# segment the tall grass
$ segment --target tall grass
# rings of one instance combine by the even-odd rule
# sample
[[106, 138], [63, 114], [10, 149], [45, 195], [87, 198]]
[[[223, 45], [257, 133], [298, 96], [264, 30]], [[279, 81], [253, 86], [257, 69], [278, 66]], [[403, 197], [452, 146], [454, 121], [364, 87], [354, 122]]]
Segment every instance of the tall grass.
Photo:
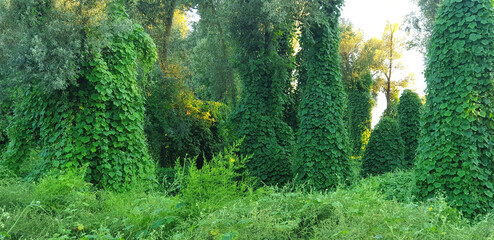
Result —
[[494, 239], [494, 215], [490, 214], [481, 219], [470, 221], [462, 217], [460, 213], [446, 204], [442, 198], [431, 199], [426, 202], [416, 202], [412, 194], [414, 172], [401, 171], [364, 179], [349, 187], [340, 188], [332, 192], [314, 192], [299, 186], [289, 184], [282, 188], [268, 187], [254, 188], [255, 184], [246, 171], [243, 164], [245, 160], [235, 155], [235, 150], [231, 148], [216, 156], [204, 165], [203, 169], [197, 169], [190, 159], [175, 168], [173, 183], [165, 185], [173, 190], [163, 189], [163, 184], [153, 189], [137, 185], [130, 192], [118, 193], [95, 189], [84, 181], [83, 171], [68, 172], [46, 177], [35, 183], [22, 180], [4, 169], [0, 169], [0, 239]]

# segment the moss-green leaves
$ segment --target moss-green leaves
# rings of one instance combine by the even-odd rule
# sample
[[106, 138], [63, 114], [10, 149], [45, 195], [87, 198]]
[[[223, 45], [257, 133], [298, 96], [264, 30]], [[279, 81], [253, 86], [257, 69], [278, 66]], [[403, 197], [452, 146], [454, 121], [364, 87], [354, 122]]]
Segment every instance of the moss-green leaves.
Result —
[[417, 185], [416, 194], [424, 200], [439, 192], [446, 194], [447, 200], [455, 207], [463, 211], [465, 215], [470, 217], [489, 211], [494, 205], [493, 194], [494, 168], [492, 162], [494, 154], [494, 125], [492, 119], [494, 112], [493, 105], [494, 37], [494, 3], [490, 0], [472, 0], [468, 1], [446, 0], [442, 5], [435, 24], [428, 55], [429, 60], [425, 74], [428, 86], [428, 96], [425, 111], [421, 121], [422, 136], [419, 142], [416, 173]]

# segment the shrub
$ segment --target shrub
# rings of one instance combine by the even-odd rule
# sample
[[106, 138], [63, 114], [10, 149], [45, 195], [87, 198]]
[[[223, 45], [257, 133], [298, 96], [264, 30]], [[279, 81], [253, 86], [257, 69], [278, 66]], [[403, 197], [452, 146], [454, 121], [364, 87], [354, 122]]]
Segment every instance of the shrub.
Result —
[[404, 143], [404, 163], [403, 167], [410, 168], [414, 166], [416, 151], [418, 145], [418, 141], [420, 134], [420, 116], [422, 107], [422, 103], [417, 93], [407, 89], [402, 93], [398, 107], [398, 122], [400, 134], [402, 139]]
[[95, 201], [95, 197], [90, 190], [91, 184], [84, 181], [85, 174], [85, 170], [73, 170], [55, 175], [52, 174], [45, 177], [41, 180], [34, 190], [34, 198], [42, 204], [47, 209], [59, 211], [71, 204], [79, 204], [85, 201], [90, 201], [91, 197]]
[[403, 163], [403, 143], [398, 130], [398, 125], [396, 120], [388, 117], [383, 117], [376, 126], [372, 133], [364, 155], [362, 159], [362, 176], [376, 175], [391, 171], [391, 170], [402, 167]]
[[223, 143], [223, 138], [220, 131], [219, 126], [223, 121], [222, 116], [229, 110], [226, 105], [215, 102], [208, 102], [199, 100], [194, 97], [194, 93], [188, 89], [181, 79], [166, 76], [157, 65], [149, 75], [150, 80], [149, 85], [145, 87], [147, 93], [145, 106], [146, 110], [144, 127], [149, 145], [150, 152], [153, 158], [159, 163], [159, 167], [168, 168], [174, 166], [176, 159], [188, 156], [198, 156], [197, 164], [202, 167], [203, 157], [210, 159], [214, 153], [220, 150], [219, 145]]
[[186, 214], [197, 216], [201, 213], [207, 213], [216, 210], [226, 203], [235, 199], [243, 197], [250, 191], [254, 184], [253, 179], [249, 177], [245, 169], [245, 162], [251, 159], [238, 157], [235, 153], [238, 149], [240, 143], [236, 142], [232, 147], [225, 149], [223, 153], [220, 153], [213, 157], [210, 161], [206, 161], [201, 169], [198, 169], [193, 159], [186, 161], [188, 168], [187, 176], [185, 178], [185, 187], [181, 190], [180, 198], [188, 209]]
[[440, 8], [429, 47], [427, 68], [425, 72], [428, 96], [424, 113], [421, 119], [422, 133], [419, 141], [416, 174], [416, 194], [419, 199], [428, 199], [439, 193], [445, 194], [447, 201], [454, 207], [462, 211], [465, 216], [471, 217], [491, 211], [494, 206], [494, 165], [492, 161], [494, 154], [494, 124], [493, 119], [494, 109], [493, 86], [494, 46], [494, 2], [490, 0], [473, 0], [467, 1], [445, 0]]

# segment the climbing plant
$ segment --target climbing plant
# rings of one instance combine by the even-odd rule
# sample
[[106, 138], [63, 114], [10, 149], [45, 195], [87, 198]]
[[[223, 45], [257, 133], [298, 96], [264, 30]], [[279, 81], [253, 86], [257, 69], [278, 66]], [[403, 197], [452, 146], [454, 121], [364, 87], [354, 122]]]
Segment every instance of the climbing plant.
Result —
[[232, 11], [236, 13], [232, 18], [230, 29], [235, 40], [238, 50], [237, 62], [240, 63], [238, 67], [243, 86], [243, 95], [241, 100], [235, 108], [231, 121], [234, 126], [235, 135], [239, 138], [245, 137], [240, 150], [242, 154], [253, 155], [252, 159], [247, 162], [249, 172], [267, 184], [283, 184], [291, 178], [293, 135], [291, 128], [283, 121], [283, 99], [290, 66], [290, 62], [278, 50], [283, 44], [283, 34], [287, 29], [284, 20], [276, 21], [271, 18], [268, 11], [263, 10], [270, 1], [258, 0], [249, 1], [238, 0], [231, 2]]
[[[368, 142], [371, 131], [371, 113], [375, 103], [374, 99], [371, 94], [369, 88], [361, 87], [355, 87], [347, 90], [348, 100], [347, 116], [348, 128], [347, 126], [351, 149], [351, 154], [355, 156], [360, 156]], [[368, 79], [360, 81], [372, 83], [372, 76], [369, 72], [362, 77]]]
[[494, 2], [490, 0], [473, 0], [469, 1], [445, 0], [441, 6], [435, 23], [428, 54], [428, 63], [425, 73], [428, 95], [424, 113], [421, 119], [421, 139], [419, 140], [416, 175], [416, 194], [421, 199], [432, 198], [436, 193], [445, 194], [446, 200], [453, 206], [462, 211], [465, 216], [470, 217], [490, 211], [494, 205], [494, 166], [492, 162], [494, 151], [493, 93], [494, 49]]
[[299, 127], [297, 135], [297, 171], [301, 181], [308, 181], [314, 188], [319, 190], [331, 188], [348, 180], [350, 176], [349, 151], [349, 142], [343, 119], [345, 108], [346, 95], [343, 89], [339, 65], [338, 48], [339, 44], [338, 31], [338, 23], [339, 11], [342, 1], [320, 1], [316, 2], [308, 1], [308, 5], [314, 14], [306, 18], [303, 27], [301, 42], [304, 65], [306, 69], [306, 77], [301, 98], [299, 113]]
[[412, 91], [407, 89], [401, 95], [398, 107], [398, 120], [399, 130], [401, 137], [404, 142], [404, 168], [410, 168], [414, 166], [416, 151], [420, 134], [420, 116], [422, 108], [422, 103], [420, 98], [418, 94]]
[[365, 176], [382, 174], [401, 167], [403, 166], [403, 144], [398, 127], [397, 120], [389, 117], [383, 117], [376, 126], [370, 137], [369, 143], [366, 148], [365, 153], [362, 159], [362, 175]]
[[[143, 99], [136, 81], [138, 60], [144, 67], [149, 67], [156, 58], [155, 46], [150, 37], [137, 25], [128, 20], [122, 5], [117, 2], [107, 5], [97, 5], [91, 6], [79, 1], [78, 7], [92, 9], [98, 16], [80, 26], [80, 47], [86, 51], [77, 48], [73, 51], [83, 52], [84, 60], [75, 69], [80, 69], [76, 75], [76, 82], [63, 89], [48, 90], [35, 85], [28, 89], [14, 111], [13, 121], [9, 133], [10, 142], [5, 157], [5, 162], [16, 171], [22, 163], [33, 146], [40, 147], [40, 156], [44, 161], [38, 169], [38, 174], [43, 174], [53, 169], [70, 169], [84, 166], [88, 166], [86, 179], [98, 187], [116, 190], [125, 190], [135, 181], [153, 179], [153, 164], [147, 152], [147, 146], [143, 128]], [[50, 19], [43, 15], [35, 13], [40, 25], [31, 26], [43, 28]], [[71, 10], [58, 10], [52, 5], [43, 6], [50, 11], [67, 11]], [[93, 22], [96, 18], [102, 20]], [[89, 18], [81, 16], [83, 20]]]

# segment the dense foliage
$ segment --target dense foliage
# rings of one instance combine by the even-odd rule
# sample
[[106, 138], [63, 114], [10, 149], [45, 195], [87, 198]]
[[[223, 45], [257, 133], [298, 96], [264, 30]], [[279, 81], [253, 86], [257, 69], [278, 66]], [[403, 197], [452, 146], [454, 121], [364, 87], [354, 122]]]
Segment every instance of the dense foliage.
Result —
[[365, 176], [382, 174], [394, 170], [403, 166], [403, 144], [398, 127], [398, 123], [395, 119], [388, 117], [383, 117], [376, 126], [370, 137], [369, 142], [365, 150], [365, 153], [362, 159], [362, 175]]
[[199, 167], [203, 164], [204, 157], [209, 158], [215, 153], [222, 142], [219, 126], [225, 116], [220, 116], [226, 107], [216, 102], [205, 102], [194, 98], [193, 94], [179, 79], [172, 77], [167, 77], [160, 69], [155, 68], [153, 73], [149, 74], [150, 83], [146, 93], [147, 100], [145, 104], [146, 109], [145, 122], [145, 131], [148, 139], [150, 154], [158, 163], [160, 167], [172, 167], [178, 158], [183, 158], [187, 156], [198, 156], [197, 163]]
[[403, 167], [410, 168], [414, 166], [416, 151], [418, 145], [418, 141], [420, 134], [420, 116], [422, 108], [422, 103], [420, 98], [418, 94], [412, 91], [407, 89], [402, 93], [398, 107], [398, 122], [400, 134], [402, 139], [404, 143], [404, 152]]
[[[369, 88], [358, 88], [347, 90], [348, 98], [348, 128], [348, 132], [351, 148], [351, 154], [355, 156], [361, 156], [369, 140], [371, 132], [371, 117], [372, 109], [375, 104], [374, 99], [371, 94]], [[364, 78], [368, 79], [367, 82], [372, 81], [372, 77], [369, 73], [363, 76]]]
[[[388, 239], [398, 238], [411, 239], [490, 239], [494, 237], [494, 220], [492, 214], [474, 224], [461, 217], [460, 213], [446, 204], [442, 198], [422, 203], [413, 203], [409, 199], [413, 177], [413, 172], [400, 172], [369, 178], [357, 183], [354, 187], [327, 193], [301, 193], [297, 188], [261, 188], [255, 191], [235, 190], [228, 178], [230, 172], [212, 173], [225, 167], [213, 163], [208, 171], [194, 170], [177, 183], [184, 182], [193, 183], [186, 187], [200, 194], [187, 194], [186, 202], [195, 202], [192, 208], [186, 207], [185, 199], [180, 196], [163, 195], [162, 191], [142, 191], [139, 187], [123, 194], [106, 191], [93, 191], [91, 185], [84, 182], [82, 172], [72, 172], [56, 177], [45, 178], [38, 184], [21, 181], [13, 176], [9, 177], [0, 169], [0, 223], [0, 238], [11, 239], [201, 239], [325, 239], [331, 236], [338, 239], [365, 239], [370, 237]], [[187, 173], [188, 169], [178, 168], [179, 172]], [[207, 180], [204, 185], [201, 179]]]
[[285, 84], [289, 76], [290, 63], [283, 53], [279, 53], [278, 49], [284, 44], [283, 32], [289, 30], [282, 24], [275, 24], [267, 12], [262, 10], [265, 1], [261, 0], [247, 1], [239, 0], [231, 3], [238, 12], [232, 20], [231, 30], [237, 42], [238, 52], [239, 72], [243, 85], [243, 97], [235, 109], [231, 120], [234, 125], [235, 133], [238, 138], [245, 137], [241, 150], [242, 154], [253, 155], [252, 159], [247, 163], [250, 173], [258, 178], [263, 182], [269, 184], [281, 184], [287, 182], [291, 177], [293, 134], [292, 130], [283, 120], [283, 101]]
[[301, 98], [299, 114], [300, 123], [297, 135], [298, 153], [296, 166], [300, 180], [308, 181], [316, 189], [330, 189], [348, 180], [350, 176], [349, 160], [350, 152], [348, 138], [343, 119], [345, 111], [345, 103], [346, 95], [343, 89], [339, 67], [338, 44], [338, 21], [340, 1], [325, 1], [318, 3], [311, 2], [312, 9], [321, 13], [323, 17], [318, 19], [309, 18], [303, 27], [303, 34], [301, 40], [301, 45], [307, 74]]
[[[398, 100], [398, 94], [411, 78], [396, 78], [403, 66], [399, 61], [404, 45], [398, 33], [399, 24], [387, 24], [382, 39], [368, 39], [348, 21], [339, 19], [342, 0], [0, 0], [0, 199], [0, 239], [370, 239], [494, 239], [493, 134], [494, 1], [488, 0], [445, 0], [437, 21], [428, 59], [427, 80], [429, 84], [427, 110], [419, 128], [420, 98], [408, 89]], [[387, 94], [387, 110], [371, 135], [371, 111], [378, 91]], [[429, 24], [440, 0], [416, 0]], [[414, 156], [420, 134], [418, 155]], [[415, 162], [416, 170], [409, 170]]]
[[[35, 75], [24, 80], [35, 83], [25, 91], [14, 111], [13, 121], [9, 133], [9, 146], [4, 155], [4, 163], [16, 171], [29, 155], [31, 148], [40, 148], [39, 154], [44, 160], [36, 174], [43, 174], [53, 169], [72, 169], [76, 167], [88, 166], [87, 180], [98, 186], [117, 190], [124, 190], [137, 180], [153, 179], [153, 164], [147, 153], [147, 146], [143, 128], [144, 112], [142, 95], [138, 89], [136, 67], [139, 59], [142, 64], [150, 66], [156, 58], [155, 47], [151, 39], [140, 26], [134, 24], [125, 17], [125, 13], [121, 5], [116, 3], [99, 10], [100, 5], [93, 6], [80, 3], [79, 8], [94, 7], [93, 11], [100, 10], [105, 13], [105, 24], [90, 21], [79, 27], [82, 32], [79, 46], [72, 46], [75, 52], [85, 52], [82, 63], [78, 61], [38, 63], [39, 67], [29, 68], [24, 74], [28, 74], [32, 71], [49, 72], [47, 76]], [[19, 26], [35, 31], [41, 31], [47, 26], [58, 23], [56, 19], [51, 19], [46, 14], [59, 11], [54, 3], [47, 1], [39, 5], [27, 1], [11, 7], [10, 11], [18, 11], [22, 7], [31, 8], [30, 15], [25, 15], [26, 19], [19, 19]], [[55, 68], [60, 64], [71, 66], [75, 70], [73, 83], [55, 82], [49, 84], [42, 82], [52, 80], [55, 71], [40, 69], [40, 67]], [[47, 54], [59, 49], [43, 43], [48, 42], [48, 35], [44, 41], [34, 42], [35, 49], [44, 48]], [[29, 31], [21, 38], [27, 38], [33, 32]], [[50, 56], [44, 56], [40, 61], [50, 60]], [[63, 80], [68, 77], [59, 77]], [[75, 12], [74, 18], [78, 16]]]
[[8, 142], [7, 132], [7, 128], [10, 121], [12, 106], [6, 101], [0, 101], [0, 153], [3, 151], [6, 146]]
[[467, 1], [445, 0], [441, 6], [435, 24], [428, 55], [428, 65], [425, 73], [428, 95], [424, 114], [421, 121], [422, 133], [419, 142], [416, 173], [417, 185], [417, 196], [422, 199], [430, 198], [436, 194], [443, 193], [450, 204], [470, 217], [489, 211], [494, 205], [493, 167], [492, 160], [494, 153], [493, 139], [494, 135], [494, 124], [492, 120], [494, 100], [492, 94], [493, 90], [494, 52], [494, 3], [489, 0], [477, 0]]

